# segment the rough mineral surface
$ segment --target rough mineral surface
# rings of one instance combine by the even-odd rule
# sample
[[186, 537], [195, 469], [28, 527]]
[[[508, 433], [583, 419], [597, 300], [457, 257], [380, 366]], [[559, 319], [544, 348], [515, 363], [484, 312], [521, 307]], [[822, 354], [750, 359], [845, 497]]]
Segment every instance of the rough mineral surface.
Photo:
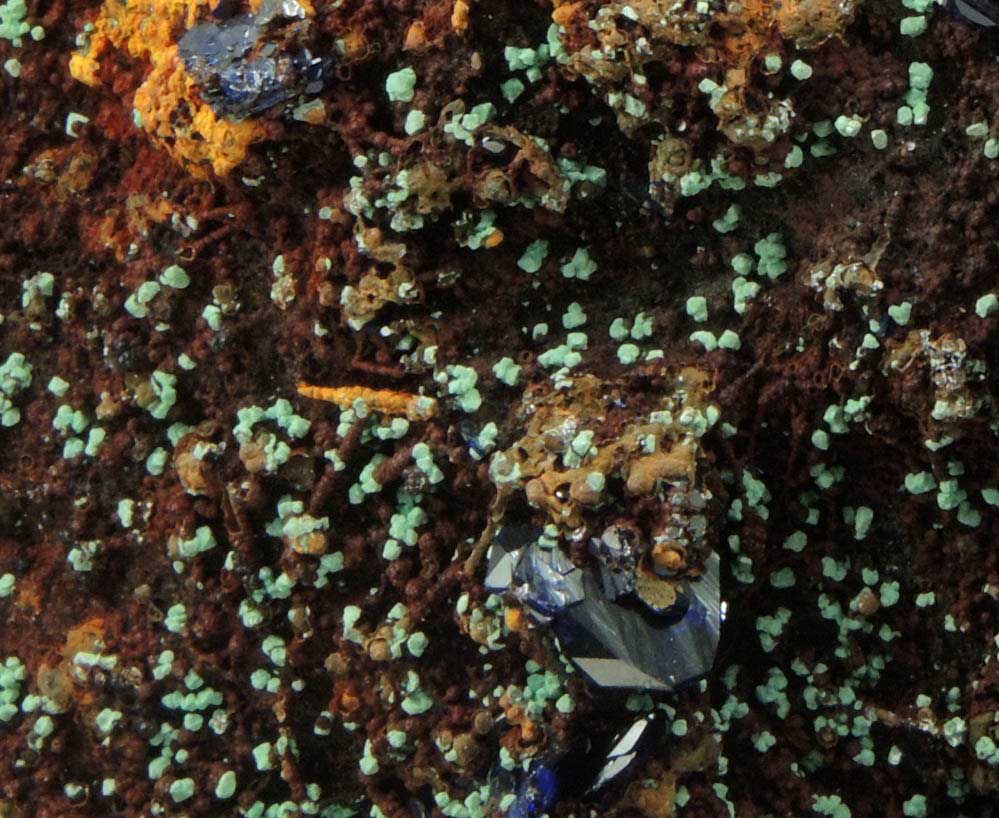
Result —
[[[0, 0], [0, 818], [369, 818], [730, 818], [977, 818], [994, 814], [999, 784], [999, 50], [994, 0], [943, 5], [926, 0], [100, 0]], [[601, 637], [622, 687], [594, 684], [572, 624]], [[490, 552], [507, 538], [531, 552], [519, 573], [489, 586]], [[700, 598], [722, 626], [687, 627]]]

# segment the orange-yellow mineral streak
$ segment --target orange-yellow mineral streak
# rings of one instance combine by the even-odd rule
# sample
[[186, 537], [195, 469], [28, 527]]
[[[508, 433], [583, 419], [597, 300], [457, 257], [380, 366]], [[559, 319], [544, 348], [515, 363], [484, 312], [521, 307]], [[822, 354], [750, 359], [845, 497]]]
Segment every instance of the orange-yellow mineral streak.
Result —
[[437, 400], [426, 396], [391, 390], [380, 390], [359, 386], [327, 387], [299, 383], [298, 390], [300, 395], [333, 403], [344, 409], [352, 408], [357, 400], [362, 400], [369, 410], [381, 414], [393, 416], [403, 416], [412, 421], [426, 420], [434, 416], [437, 410]]
[[70, 58], [70, 70], [75, 79], [92, 86], [100, 85], [100, 60], [110, 50], [125, 50], [132, 58], [149, 62], [152, 69], [134, 95], [135, 120], [154, 140], [197, 177], [207, 177], [209, 167], [218, 175], [225, 175], [242, 161], [249, 146], [265, 136], [265, 128], [259, 123], [251, 121], [234, 122], [219, 117], [198, 95], [195, 82], [180, 59], [175, 35], [194, 26], [202, 9], [214, 7], [219, 0], [105, 0], [86, 45]]

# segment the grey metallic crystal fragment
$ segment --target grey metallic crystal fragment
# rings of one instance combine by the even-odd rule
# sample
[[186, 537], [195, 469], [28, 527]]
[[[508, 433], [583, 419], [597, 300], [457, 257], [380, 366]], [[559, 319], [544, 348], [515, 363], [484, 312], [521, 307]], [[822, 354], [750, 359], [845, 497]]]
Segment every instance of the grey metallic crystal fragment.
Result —
[[488, 565], [487, 572], [484, 582], [486, 589], [494, 593], [501, 594], [508, 590], [513, 581], [513, 569], [520, 555], [520, 549], [509, 551], [505, 549], [499, 543], [492, 543], [487, 554]]
[[610, 598], [616, 598], [631, 592], [634, 588], [634, 574], [639, 558], [637, 544], [631, 541], [635, 536], [630, 529], [616, 525], [611, 525], [603, 533], [599, 539], [595, 538], [590, 541], [590, 551], [597, 558], [603, 590]]
[[627, 662], [616, 658], [573, 657], [574, 664], [593, 682], [599, 686], [611, 688], [638, 689], [649, 691], [670, 691], [671, 687], [655, 677], [641, 671]]
[[253, 17], [248, 15], [242, 15], [227, 21], [223, 26], [212, 22], [198, 24], [185, 33], [179, 43], [179, 54], [190, 70], [197, 76], [204, 74], [211, 69], [228, 65], [244, 56], [253, 46], [262, 32]]
[[550, 616], [567, 607], [581, 601], [583, 597], [583, 573], [559, 548], [543, 548], [536, 544], [531, 544], [523, 549], [513, 571], [513, 591], [519, 600], [545, 616]]
[[536, 543], [542, 531], [535, 526], [523, 524], [506, 524], [498, 531], [487, 552], [487, 572], [484, 584], [487, 589], [495, 593], [501, 594], [508, 591], [513, 582], [513, 571], [524, 547]]
[[331, 78], [333, 66], [332, 58], [313, 56], [298, 37], [303, 27], [287, 29], [281, 23], [305, 17], [304, 8], [294, 0], [266, 0], [257, 15], [239, 15], [217, 22], [211, 21], [198, 24], [185, 33], [179, 42], [179, 54], [186, 67], [201, 87], [201, 94], [218, 114], [235, 119], [256, 115], [303, 94], [319, 93]]

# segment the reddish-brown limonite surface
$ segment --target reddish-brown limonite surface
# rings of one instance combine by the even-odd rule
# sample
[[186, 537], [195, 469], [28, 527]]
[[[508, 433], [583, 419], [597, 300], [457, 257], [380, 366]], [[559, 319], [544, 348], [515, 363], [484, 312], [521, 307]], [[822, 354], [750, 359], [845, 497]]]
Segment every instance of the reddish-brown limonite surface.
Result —
[[[999, 583], [999, 304], [999, 164], [989, 158], [999, 105], [999, 40], [937, 7], [917, 38], [898, 33], [920, 3], [793, 3], [786, 7], [822, 30], [810, 38], [766, 5], [682, 4], [687, 26], [653, 36], [652, 21], [680, 13], [668, 3], [316, 0], [306, 19], [310, 48], [337, 57], [337, 78], [316, 96], [258, 114], [243, 160], [225, 175], [140, 126], [132, 99], [150, 75], [150, 56], [109, 46], [89, 86], [69, 71], [88, 24], [113, 15], [97, 3], [31, 0], [23, 17], [45, 35], [0, 43], [0, 410], [0, 816], [412, 815], [414, 797], [444, 816], [497, 815], [505, 792], [488, 784], [490, 771], [566, 749], [654, 707], [669, 726], [626, 789], [588, 800], [579, 788], [551, 810], [556, 815], [806, 816], [984, 816], [999, 784], [997, 647]], [[541, 501], [490, 467], [496, 452], [565, 445], [528, 438], [533, 409], [591, 375], [614, 401], [566, 402], [603, 450], [696, 374], [717, 420], [698, 437], [696, 481], [712, 495], [708, 544], [720, 553], [727, 616], [715, 668], [702, 684], [668, 695], [593, 690], [562, 664], [546, 630], [482, 587], [475, 542], [508, 519], [550, 523]], [[662, 500], [663, 480], [636, 494], [613, 472], [561, 535], [582, 544], [614, 519], [648, 528]], [[332, 402], [299, 394], [299, 383], [369, 389]], [[411, 98], [385, 89], [406, 66], [415, 76]], [[188, 26], [180, 15], [162, 31], [171, 44]], [[179, 131], [199, 99], [177, 102]], [[548, 242], [534, 266], [523, 255], [537, 241]], [[207, 20], [210, 5], [175, 3]], [[604, 5], [614, 31], [595, 24]], [[150, 21], [172, 7], [151, 2]]]

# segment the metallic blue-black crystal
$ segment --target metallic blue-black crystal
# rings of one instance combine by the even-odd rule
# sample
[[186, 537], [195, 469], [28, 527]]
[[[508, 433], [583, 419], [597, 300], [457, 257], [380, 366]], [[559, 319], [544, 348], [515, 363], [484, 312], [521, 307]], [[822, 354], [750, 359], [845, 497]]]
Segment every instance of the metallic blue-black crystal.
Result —
[[559, 778], [554, 768], [544, 761], [539, 760], [534, 763], [521, 783], [515, 800], [506, 813], [507, 818], [537, 818], [548, 811], [557, 801], [559, 790]]
[[281, 3], [267, 0], [256, 15], [237, 15], [218, 22], [205, 22], [191, 28], [179, 41], [179, 53], [187, 68], [200, 85], [202, 97], [221, 115], [234, 119], [255, 115], [300, 96], [318, 93], [333, 76], [333, 59], [314, 56], [300, 39], [307, 24], [298, 21], [306, 13], [294, 0]]

